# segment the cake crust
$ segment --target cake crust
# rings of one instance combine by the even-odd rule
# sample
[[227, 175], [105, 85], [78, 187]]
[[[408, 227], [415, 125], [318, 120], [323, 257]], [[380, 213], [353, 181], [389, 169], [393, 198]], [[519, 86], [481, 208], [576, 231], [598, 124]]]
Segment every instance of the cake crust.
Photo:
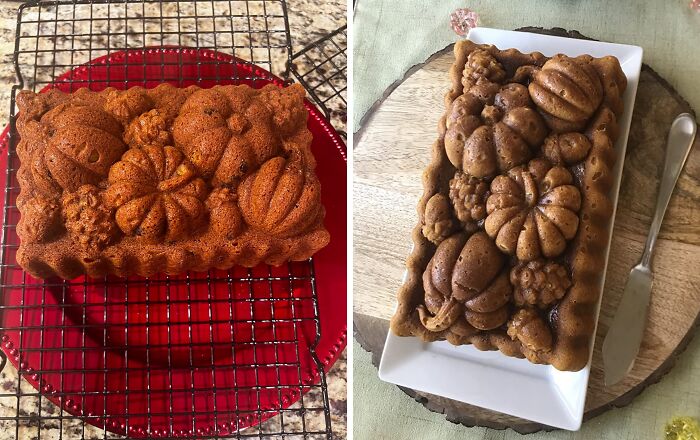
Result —
[[581, 370], [589, 359], [613, 209], [609, 194], [615, 160], [614, 143], [618, 136], [617, 119], [623, 110], [622, 97], [627, 81], [615, 57], [595, 58], [585, 55], [574, 58], [561, 55], [548, 58], [537, 52], [526, 54], [462, 40], [454, 44], [455, 61], [450, 70], [451, 87], [445, 97], [445, 113], [438, 124], [439, 137], [432, 147], [432, 160], [423, 173], [424, 192], [417, 209], [419, 221], [412, 233], [414, 247], [406, 262], [407, 276], [398, 293], [398, 308], [391, 322], [391, 331], [400, 336], [416, 336], [425, 341], [446, 340], [455, 345], [472, 344], [480, 350], [499, 350], [508, 356], [525, 357], [532, 362], [550, 364], [560, 370]]
[[17, 174], [21, 190], [16, 202], [21, 215], [17, 230], [21, 241], [16, 261], [34, 277], [45, 278], [57, 276], [68, 280], [77, 276], [178, 274], [188, 270], [228, 269], [234, 265], [253, 266], [262, 263], [275, 265], [306, 259], [328, 244], [330, 237], [323, 225], [325, 213], [320, 197], [320, 184], [315, 173], [316, 164], [310, 149], [312, 137], [306, 125], [308, 115], [303, 102], [305, 91], [299, 84], [284, 88], [269, 85], [257, 90], [246, 86], [217, 86], [209, 90], [193, 86], [182, 89], [164, 83], [153, 89], [136, 87], [121, 91], [109, 88], [97, 93], [83, 88], [71, 94], [53, 90], [39, 95], [25, 90], [16, 97], [19, 109], [17, 128], [21, 138], [16, 150], [21, 162]]

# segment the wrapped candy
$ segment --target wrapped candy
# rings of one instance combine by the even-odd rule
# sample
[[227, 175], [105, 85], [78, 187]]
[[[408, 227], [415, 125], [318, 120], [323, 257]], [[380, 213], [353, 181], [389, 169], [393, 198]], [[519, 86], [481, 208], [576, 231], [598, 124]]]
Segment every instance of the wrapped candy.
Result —
[[676, 417], [667, 423], [665, 429], [665, 440], [692, 440], [700, 438], [700, 425], [694, 418], [685, 416], [687, 417]]
[[469, 30], [477, 26], [479, 17], [477, 13], [467, 8], [458, 8], [450, 14], [450, 23], [453, 30], [457, 35], [464, 36], [469, 32]]

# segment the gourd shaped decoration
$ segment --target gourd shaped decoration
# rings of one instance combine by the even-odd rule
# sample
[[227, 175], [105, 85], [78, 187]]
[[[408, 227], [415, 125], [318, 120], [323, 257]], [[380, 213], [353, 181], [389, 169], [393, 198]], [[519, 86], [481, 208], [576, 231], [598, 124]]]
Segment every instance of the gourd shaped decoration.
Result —
[[170, 146], [148, 146], [140, 149], [130, 149], [122, 156], [121, 160], [113, 165], [109, 173], [108, 182], [105, 198], [107, 205], [116, 210], [115, 216], [117, 225], [127, 235], [139, 237], [149, 242], [173, 242], [187, 238], [198, 225], [205, 214], [204, 201], [207, 195], [206, 183], [196, 175], [196, 171], [179, 150]]
[[222, 235], [226, 240], [231, 240], [240, 235], [245, 226], [240, 210], [237, 203], [237, 195], [235, 191], [225, 187], [213, 188], [206, 201], [205, 204], [209, 211], [209, 229], [216, 234]]
[[556, 132], [578, 131], [584, 128], [587, 122], [594, 114], [603, 100], [604, 92], [603, 86], [595, 67], [581, 58], [571, 58], [565, 55], [560, 54], [554, 56], [543, 65], [541, 69], [532, 70], [530, 82], [528, 88], [530, 96], [539, 109], [547, 125]]
[[110, 166], [119, 159], [127, 147], [121, 140], [121, 126], [117, 120], [98, 107], [74, 104], [61, 104], [44, 114], [41, 119], [41, 123], [47, 126], [47, 144], [45, 150], [38, 149], [34, 152], [30, 165], [31, 171], [37, 188], [45, 195], [55, 197], [64, 190], [71, 192], [86, 184], [97, 184], [107, 176]]
[[275, 157], [266, 162], [254, 173], [246, 178], [238, 187], [238, 196], [240, 208], [246, 223], [261, 232], [280, 237], [290, 237], [302, 234], [326, 214], [321, 202], [320, 183], [300, 153], [292, 152], [290, 158]]
[[489, 177], [524, 163], [533, 156], [531, 150], [541, 145], [547, 134], [546, 127], [540, 115], [531, 108], [532, 104], [526, 87], [516, 83], [509, 83], [500, 88], [494, 97], [493, 104], [484, 105], [480, 99], [469, 92], [454, 100], [446, 121], [445, 146], [448, 158], [455, 167], [474, 177], [481, 178]]
[[553, 164], [570, 166], [580, 162], [586, 158], [592, 146], [590, 140], [583, 134], [574, 132], [570, 133], [554, 134], [546, 138], [542, 147], [543, 156], [550, 160]]
[[538, 354], [550, 351], [553, 344], [553, 338], [551, 330], [542, 317], [534, 308], [524, 308], [516, 311], [508, 324], [507, 334], [514, 340], [519, 341], [524, 349], [523, 353], [531, 362], [540, 363]]
[[430, 198], [426, 204], [422, 232], [427, 239], [437, 245], [452, 234], [455, 227], [455, 223], [451, 214], [450, 202], [443, 194], [437, 193]]
[[576, 234], [579, 222], [578, 213], [581, 206], [581, 197], [579, 189], [573, 184], [573, 177], [567, 169], [561, 166], [552, 166], [548, 160], [538, 158], [529, 162], [527, 166], [522, 166], [512, 169], [505, 175], [498, 175], [491, 183], [491, 194], [487, 200], [487, 216], [484, 223], [484, 229], [489, 236], [494, 239], [497, 246], [504, 253], [517, 256], [520, 261], [530, 261], [542, 256], [552, 259], [565, 251], [567, 241], [573, 239]]
[[492, 241], [484, 232], [478, 232], [470, 236], [465, 233], [456, 234], [443, 241], [437, 248], [423, 275], [423, 281], [425, 293], [425, 305], [419, 305], [417, 309], [421, 322], [426, 329], [435, 332], [446, 330], [458, 321], [462, 315], [473, 328], [480, 330], [490, 330], [498, 327], [507, 322], [512, 289], [508, 277], [508, 272], [501, 270], [505, 262], [505, 258]]
[[621, 114], [624, 108], [623, 94], [627, 87], [627, 78], [616, 57], [611, 56], [607, 56], [600, 58], [593, 58], [589, 55], [581, 55], [575, 59], [582, 63], [590, 64], [596, 71], [600, 77], [604, 95], [601, 107], [608, 108], [616, 114]]
[[173, 125], [173, 138], [176, 146], [182, 150], [205, 179], [211, 179], [213, 186], [234, 185], [257, 168], [263, 163], [280, 152], [281, 142], [279, 135], [275, 132], [272, 111], [256, 97], [254, 89], [244, 88], [222, 91], [216, 88], [198, 90], [187, 99]]

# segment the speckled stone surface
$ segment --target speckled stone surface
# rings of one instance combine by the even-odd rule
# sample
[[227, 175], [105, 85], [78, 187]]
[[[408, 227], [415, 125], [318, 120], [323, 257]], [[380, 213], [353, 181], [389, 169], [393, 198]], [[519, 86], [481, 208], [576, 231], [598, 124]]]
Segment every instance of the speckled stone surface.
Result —
[[[197, 21], [199, 37], [193, 33], [195, 20], [181, 18], [179, 35], [176, 15], [192, 15], [195, 11], [189, 1], [180, 5], [162, 3], [162, 27], [160, 6], [96, 6], [92, 8], [94, 33], [103, 33], [92, 40], [92, 51], [73, 51], [72, 59], [68, 48], [88, 44], [88, 38], [67, 36], [90, 33], [90, 21], [73, 21], [73, 8], [42, 11], [42, 18], [57, 17], [59, 23], [37, 27], [25, 26], [20, 45], [21, 50], [46, 50], [36, 57], [34, 53], [19, 56], [26, 88], [40, 87], [72, 65], [80, 64], [124, 46], [137, 47], [146, 44], [179, 44], [191, 46], [210, 47], [214, 44], [214, 27], [217, 31], [217, 46], [232, 46], [227, 52], [256, 63], [280, 76], [285, 75], [287, 55], [284, 49], [251, 49], [247, 47], [266, 44], [268, 34], [254, 30], [285, 29], [282, 18], [262, 19], [261, 15], [281, 15], [281, 5], [276, 1], [252, 1], [246, 2], [215, 1], [213, 10], [210, 2], [198, 3], [197, 15], [216, 17]], [[15, 397], [36, 392], [25, 380], [19, 381], [15, 369], [8, 364], [0, 373], [0, 396], [14, 395], [10, 397], [0, 397], [0, 440], [37, 438], [41, 429], [40, 439], [70, 439], [83, 437], [90, 439], [121, 438], [75, 420], [67, 419], [59, 421], [59, 409], [46, 399], [39, 401], [38, 397]], [[327, 52], [338, 46], [330, 45], [315, 49], [296, 59], [296, 69], [314, 87], [328, 77], [331, 85], [317, 87], [317, 95], [330, 107], [333, 124], [340, 130], [345, 130], [345, 106], [344, 75], [335, 73], [346, 60], [344, 53]], [[312, 0], [288, 0], [287, 5], [292, 46], [294, 53], [346, 23], [346, 2], [342, 0], [327, 1], [320, 4]], [[11, 85], [16, 82], [12, 61], [15, 44], [15, 34], [18, 2], [1, 1], [0, 7], [0, 121], [3, 127], [8, 123]], [[332, 428], [335, 438], [346, 438], [346, 372], [345, 351], [327, 376]], [[322, 428], [325, 424], [323, 414], [305, 416], [305, 422], [308, 428]], [[253, 433], [280, 430], [280, 420], [274, 417], [261, 427], [255, 427]], [[317, 407], [323, 406], [320, 393], [310, 393], [304, 397], [305, 405]], [[284, 429], [294, 431], [302, 423], [301, 417], [285, 416]], [[90, 7], [75, 10], [75, 19], [90, 18]], [[269, 45], [284, 45], [283, 34], [272, 34]], [[56, 38], [32, 39], [38, 30], [42, 35], [65, 34]], [[36, 20], [38, 14], [31, 12], [24, 20]], [[18, 416], [20, 421], [2, 419]], [[232, 30], [234, 37], [223, 37]], [[167, 33], [161, 37], [160, 28]], [[227, 12], [235, 18], [225, 17]]]

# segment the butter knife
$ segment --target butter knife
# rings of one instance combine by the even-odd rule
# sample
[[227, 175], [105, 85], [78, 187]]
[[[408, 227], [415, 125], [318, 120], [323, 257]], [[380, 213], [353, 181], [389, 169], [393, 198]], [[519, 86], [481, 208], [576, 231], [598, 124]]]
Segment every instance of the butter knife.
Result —
[[692, 115], [684, 113], [677, 116], [673, 122], [668, 136], [665, 161], [655, 210], [649, 233], [640, 263], [633, 268], [628, 277], [618, 309], [603, 343], [602, 350], [606, 386], [611, 386], [622, 380], [633, 367], [643, 337], [652, 285], [651, 262], [656, 241], [666, 209], [680, 173], [688, 156], [696, 135], [697, 125]]

